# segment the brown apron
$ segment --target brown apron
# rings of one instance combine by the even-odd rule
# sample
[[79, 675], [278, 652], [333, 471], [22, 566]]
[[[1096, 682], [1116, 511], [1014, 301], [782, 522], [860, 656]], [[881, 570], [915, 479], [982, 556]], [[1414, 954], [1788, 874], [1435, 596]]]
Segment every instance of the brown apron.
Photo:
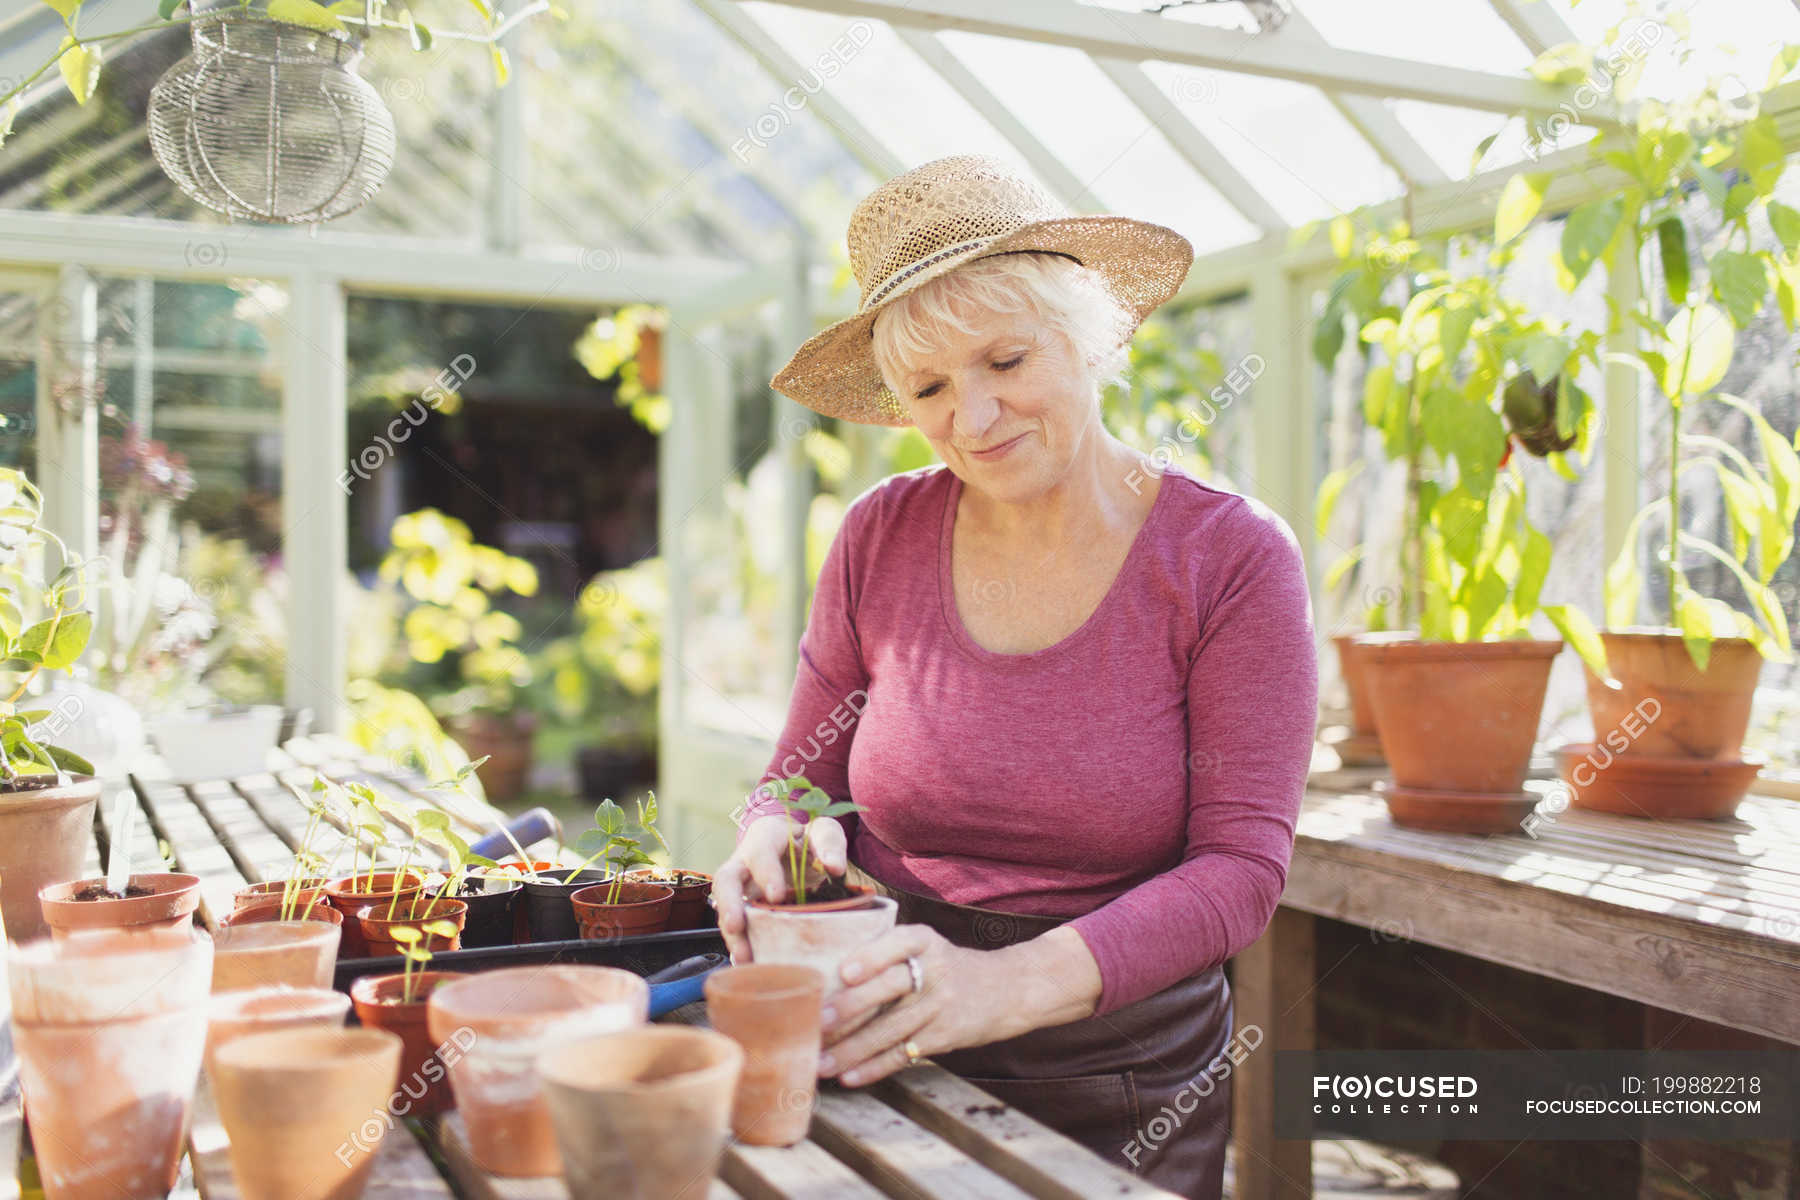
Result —
[[[932, 1055], [933, 1061], [1153, 1184], [1194, 1200], [1220, 1200], [1229, 1132], [1230, 1072], [1224, 1053], [1232, 1028], [1231, 994], [1221, 966], [1214, 966], [1112, 1013], [1045, 1028], [986, 1045]], [[1029, 939], [1065, 923], [1062, 918], [1025, 915], [950, 903], [887, 885], [851, 865], [848, 882], [866, 882], [898, 902], [897, 922], [929, 925], [954, 945], [990, 950]]]

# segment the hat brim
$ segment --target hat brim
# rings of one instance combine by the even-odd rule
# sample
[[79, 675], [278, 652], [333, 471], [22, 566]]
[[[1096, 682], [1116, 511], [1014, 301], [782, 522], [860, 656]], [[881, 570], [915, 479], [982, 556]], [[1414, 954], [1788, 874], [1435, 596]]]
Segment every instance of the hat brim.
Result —
[[824, 415], [860, 423], [899, 427], [912, 424], [906, 404], [886, 386], [874, 361], [872, 328], [875, 318], [888, 304], [972, 260], [1003, 253], [1037, 251], [1064, 254], [1097, 272], [1110, 292], [1132, 318], [1133, 331], [1152, 311], [1179, 292], [1194, 259], [1194, 248], [1184, 236], [1167, 227], [1126, 217], [1100, 214], [1059, 218], [1034, 223], [933, 264], [866, 309], [821, 331], [805, 342], [770, 382], [773, 389]]

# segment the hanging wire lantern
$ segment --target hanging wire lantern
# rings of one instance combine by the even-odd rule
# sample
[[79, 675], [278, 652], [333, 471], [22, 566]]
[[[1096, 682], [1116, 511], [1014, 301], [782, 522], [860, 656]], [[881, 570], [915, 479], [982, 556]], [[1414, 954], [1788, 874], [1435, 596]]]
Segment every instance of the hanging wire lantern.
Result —
[[277, 22], [258, 11], [243, 11], [234, 3], [227, 8], [196, 14], [190, 26], [195, 52], [171, 66], [151, 91], [147, 122], [152, 149], [165, 174], [196, 202], [230, 217], [274, 222], [313, 223], [339, 218], [364, 204], [380, 189], [392, 165], [396, 142], [392, 116], [376, 91], [353, 70], [362, 53], [359, 41], [348, 35]]

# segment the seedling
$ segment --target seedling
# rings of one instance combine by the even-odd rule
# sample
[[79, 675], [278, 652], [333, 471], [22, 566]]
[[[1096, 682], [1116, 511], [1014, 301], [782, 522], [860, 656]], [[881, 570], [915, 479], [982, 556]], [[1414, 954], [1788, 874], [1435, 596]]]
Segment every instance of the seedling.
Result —
[[[808, 820], [864, 811], [863, 807], [849, 801], [832, 801], [830, 796], [803, 775], [794, 775], [765, 785], [766, 793], [777, 800], [789, 816], [798, 819], [797, 814], [804, 813]], [[788, 849], [788, 863], [795, 904], [806, 904], [806, 882], [809, 866], [810, 845], [802, 830], [800, 836], [790, 838]]]
[[439, 920], [425, 923], [421, 926], [398, 926], [389, 931], [390, 938], [403, 946], [403, 968], [402, 1003], [411, 1004], [416, 1002], [416, 992], [420, 975], [433, 956], [425, 944], [426, 935], [454, 939], [459, 932], [451, 922]]
[[[493, 867], [497, 865], [492, 860], [473, 852], [466, 841], [451, 829], [448, 816], [437, 809], [421, 809], [412, 814], [416, 836], [439, 843], [444, 847], [448, 861], [443, 884], [434, 897], [437, 902], [450, 898], [461, 885], [471, 867]], [[412, 915], [417, 915], [418, 902], [423, 893], [413, 896]]]

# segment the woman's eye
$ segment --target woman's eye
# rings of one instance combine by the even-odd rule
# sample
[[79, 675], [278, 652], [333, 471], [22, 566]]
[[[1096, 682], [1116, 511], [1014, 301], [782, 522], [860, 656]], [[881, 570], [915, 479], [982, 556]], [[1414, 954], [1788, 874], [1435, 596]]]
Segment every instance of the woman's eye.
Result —
[[921, 399], [929, 398], [933, 395], [940, 389], [941, 385], [934, 383], [916, 393], [916, 398]]
[[1021, 354], [1011, 359], [1003, 361], [997, 361], [993, 365], [996, 370], [1005, 371], [1013, 368], [1020, 364], [1025, 356]]

